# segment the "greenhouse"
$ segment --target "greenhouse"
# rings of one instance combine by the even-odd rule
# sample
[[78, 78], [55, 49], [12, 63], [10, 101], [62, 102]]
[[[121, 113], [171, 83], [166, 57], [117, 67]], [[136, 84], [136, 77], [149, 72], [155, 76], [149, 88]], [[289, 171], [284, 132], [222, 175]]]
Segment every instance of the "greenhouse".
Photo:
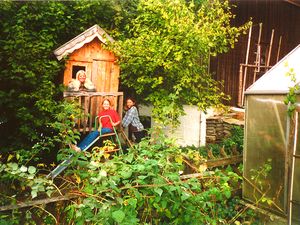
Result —
[[299, 123], [300, 99], [296, 92], [299, 88], [298, 83], [300, 79], [300, 44], [245, 91], [245, 131], [244, 154], [243, 158], [244, 164], [244, 175], [245, 179], [243, 189], [243, 197], [251, 202], [259, 204], [260, 207], [268, 209], [287, 218], [289, 224], [300, 224], [299, 216], [300, 204], [300, 164], [299, 157], [300, 153], [299, 140]]

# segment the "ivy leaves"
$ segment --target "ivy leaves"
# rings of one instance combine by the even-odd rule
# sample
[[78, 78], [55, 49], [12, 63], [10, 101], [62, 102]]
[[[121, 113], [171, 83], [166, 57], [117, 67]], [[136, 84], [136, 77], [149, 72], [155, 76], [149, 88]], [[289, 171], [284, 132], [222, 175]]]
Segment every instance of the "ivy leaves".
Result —
[[[45, 124], [51, 120], [51, 115], [56, 104], [54, 99], [59, 92], [54, 83], [55, 78], [62, 67], [52, 56], [53, 49], [56, 44], [55, 39], [55, 32], [49, 27], [44, 26], [48, 18], [45, 14], [49, 13], [54, 5], [43, 3], [7, 2], [2, 4], [6, 4], [11, 6], [4, 11], [6, 16], [2, 24], [3, 28], [1, 32], [1, 55], [4, 59], [1, 63], [2, 71], [0, 79], [3, 84], [0, 96], [2, 109], [0, 118], [5, 118], [5, 123], [1, 125], [10, 132], [5, 133], [5, 139], [6, 143], [1, 143], [1, 145], [12, 147], [11, 140], [20, 148], [26, 148], [37, 141], [45, 129]], [[56, 4], [58, 9], [61, 5]]]
[[[289, 87], [289, 91], [287, 94], [285, 100], [284, 98], [284, 103], [288, 106], [288, 110], [287, 111], [289, 116], [291, 117], [296, 108], [296, 106], [295, 104], [297, 100], [297, 93], [299, 92], [300, 88], [300, 87], [299, 83], [296, 83], [297, 79], [296, 78], [296, 74], [293, 68], [290, 68], [286, 74], [291, 80], [292, 83], [293, 81], [294, 86]], [[287, 64], [286, 62], [285, 67], [288, 67], [288, 63]]]

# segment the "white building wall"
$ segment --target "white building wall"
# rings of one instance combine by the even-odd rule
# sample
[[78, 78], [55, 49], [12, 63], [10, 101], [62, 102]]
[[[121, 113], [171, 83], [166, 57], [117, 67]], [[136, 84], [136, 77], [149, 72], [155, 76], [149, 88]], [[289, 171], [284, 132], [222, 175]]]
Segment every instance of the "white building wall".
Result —
[[[172, 133], [170, 127], [166, 127], [165, 130], [166, 134], [170, 137], [175, 138], [177, 143], [182, 146], [189, 146], [193, 145], [197, 147], [206, 145], [206, 118], [205, 114], [201, 111], [200, 112], [196, 106], [191, 106], [185, 105], [184, 108], [185, 115], [181, 116], [179, 119], [180, 123], [178, 127]], [[151, 117], [152, 107], [146, 106], [139, 106], [139, 112], [141, 116], [147, 116]], [[151, 121], [151, 127], [155, 126], [153, 119]]]

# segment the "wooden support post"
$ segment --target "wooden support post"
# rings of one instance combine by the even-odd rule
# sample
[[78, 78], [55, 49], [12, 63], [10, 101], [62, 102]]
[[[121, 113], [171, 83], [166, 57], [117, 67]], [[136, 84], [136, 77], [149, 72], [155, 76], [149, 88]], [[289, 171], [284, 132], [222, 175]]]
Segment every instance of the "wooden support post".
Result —
[[[81, 118], [78, 118], [77, 124], [78, 126], [78, 130], [80, 130], [81, 122]], [[79, 104], [81, 107], [81, 101], [82, 103], [81, 98], [83, 98], [79, 96], [77, 97], [78, 99]]]
[[278, 62], [280, 54], [281, 46], [282, 36], [280, 36], [279, 41], [277, 53], [276, 64]]
[[[252, 27], [252, 25], [249, 29], [248, 40], [247, 48], [246, 57], [245, 63], [246, 65], [248, 64], [249, 56], [249, 52], [251, 43]], [[243, 106], [244, 100], [244, 93], [246, 85], [247, 69], [247, 67], [245, 67], [245, 70], [243, 80], [243, 85], [241, 97], [241, 106]]]
[[207, 154], [209, 159], [214, 159], [215, 157], [213, 154], [212, 148], [208, 149], [208, 150]]
[[121, 96], [118, 96], [118, 104], [119, 108], [118, 106], [118, 112], [121, 119], [122, 120], [123, 107], [123, 103], [124, 99], [123, 100], [123, 95], [119, 95]]
[[86, 132], [87, 125], [89, 113], [89, 108], [90, 110], [89, 106], [90, 106], [89, 102], [90, 104], [90, 98], [89, 96], [85, 96], [84, 98], [83, 96], [84, 102], [84, 111], [83, 126], [83, 134], [87, 133]]
[[274, 33], [274, 29], [272, 29], [272, 31], [270, 43], [268, 54], [266, 65], [267, 66], [271, 65], [270, 64], [270, 61], [272, 49], [273, 43]]
[[89, 126], [89, 131], [90, 133], [93, 129], [93, 125], [95, 117], [94, 113], [95, 109], [94, 110], [95, 102], [95, 98], [96, 100], [95, 96], [91, 96], [90, 99], [90, 111]]
[[257, 46], [256, 59], [255, 63], [257, 66], [257, 68], [255, 68], [254, 73], [253, 80], [253, 84], [256, 80], [256, 75], [259, 71], [260, 72], [261, 55], [261, 41], [262, 27], [262, 23], [260, 23], [259, 26], [259, 33]]
[[243, 66], [244, 65], [240, 64], [239, 75], [239, 82], [238, 97], [238, 106], [242, 107], [243, 103], [242, 105], [243, 91]]
[[95, 116], [98, 116], [99, 112], [99, 107], [100, 97], [98, 96], [96, 96], [96, 105], [95, 103], [96, 107], [96, 109], [95, 112], [96, 110]]

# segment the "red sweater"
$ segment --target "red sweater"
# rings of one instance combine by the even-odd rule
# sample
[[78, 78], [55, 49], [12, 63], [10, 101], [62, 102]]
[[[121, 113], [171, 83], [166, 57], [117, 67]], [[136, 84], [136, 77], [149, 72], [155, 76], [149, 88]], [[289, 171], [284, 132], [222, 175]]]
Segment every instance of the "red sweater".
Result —
[[[114, 110], [110, 109], [108, 110], [104, 110], [98, 114], [99, 117], [107, 115], [111, 117], [112, 121], [115, 123], [119, 121], [120, 121], [120, 119], [119, 114]], [[108, 128], [113, 129], [113, 127], [110, 121], [109, 117], [105, 117], [101, 118], [102, 129], [103, 128]]]

